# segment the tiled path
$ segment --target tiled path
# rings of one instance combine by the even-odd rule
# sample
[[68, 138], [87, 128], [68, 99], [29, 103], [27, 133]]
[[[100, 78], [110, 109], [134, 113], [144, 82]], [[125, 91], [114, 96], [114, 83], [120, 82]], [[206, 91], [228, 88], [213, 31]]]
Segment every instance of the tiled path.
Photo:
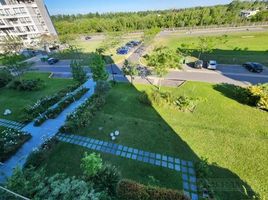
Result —
[[52, 137], [57, 133], [59, 128], [64, 125], [67, 115], [72, 112], [94, 94], [95, 83], [91, 80], [88, 80], [83, 86], [90, 89], [84, 96], [69, 106], [55, 119], [49, 119], [42, 124], [41, 126], [37, 127], [34, 126], [34, 122], [30, 123], [20, 130], [30, 133], [33, 137], [23, 145], [20, 150], [2, 165], [0, 165], [0, 182], [5, 181], [6, 177], [11, 175], [13, 170], [16, 166], [23, 166], [26, 160], [28, 155], [35, 149], [41, 146], [45, 140]]
[[181, 159], [166, 155], [145, 151], [138, 149], [118, 144], [99, 140], [91, 138], [79, 136], [78, 135], [62, 134], [61, 133], [56, 135], [57, 139], [63, 142], [69, 143], [81, 146], [95, 151], [99, 151], [103, 153], [106, 153], [121, 157], [138, 161], [150, 164], [155, 166], [162, 167], [177, 171], [181, 173], [183, 182], [183, 188], [186, 195], [190, 196], [192, 200], [197, 200], [198, 198], [197, 191], [196, 176], [194, 168], [192, 161], [181, 160]]
[[25, 126], [25, 125], [21, 123], [16, 122], [4, 119], [0, 119], [0, 126], [8, 128], [10, 128], [18, 130], [23, 129], [21, 128]]

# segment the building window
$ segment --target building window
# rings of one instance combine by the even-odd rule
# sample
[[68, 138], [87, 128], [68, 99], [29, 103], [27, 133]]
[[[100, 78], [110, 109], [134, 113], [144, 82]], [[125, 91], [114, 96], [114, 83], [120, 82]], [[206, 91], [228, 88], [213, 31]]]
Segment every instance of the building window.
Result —
[[26, 14], [26, 10], [22, 7], [20, 9], [21, 14]]
[[27, 18], [24, 18], [27, 23], [31, 23], [32, 22], [30, 18], [29, 17], [25, 17]]
[[16, 14], [21, 14], [20, 10], [18, 9], [20, 8], [14, 8], [15, 15]]

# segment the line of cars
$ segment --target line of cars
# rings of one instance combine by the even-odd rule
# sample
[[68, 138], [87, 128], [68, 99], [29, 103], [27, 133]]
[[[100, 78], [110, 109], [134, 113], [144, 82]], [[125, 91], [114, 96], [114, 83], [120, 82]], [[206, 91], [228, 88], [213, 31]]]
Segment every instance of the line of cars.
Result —
[[[206, 68], [212, 70], [216, 70], [217, 68], [217, 62], [215, 60], [211, 60], [206, 63], [203, 63], [205, 62], [201, 60], [197, 60], [194, 64], [194, 68], [200, 69], [202, 68]], [[260, 73], [264, 70], [264, 66], [262, 64], [254, 62], [248, 62], [241, 65], [246, 69], [251, 72]]]
[[121, 47], [116, 50], [117, 52], [117, 54], [124, 55], [128, 54], [131, 49], [141, 44], [141, 41], [137, 41], [133, 40], [134, 41], [131, 41], [125, 44], [125, 45]]

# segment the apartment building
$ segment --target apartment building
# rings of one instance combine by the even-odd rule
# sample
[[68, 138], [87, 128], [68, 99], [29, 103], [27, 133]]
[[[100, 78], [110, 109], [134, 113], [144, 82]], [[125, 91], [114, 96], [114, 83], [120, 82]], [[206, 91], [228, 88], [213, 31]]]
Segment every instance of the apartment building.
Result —
[[57, 33], [52, 22], [48, 11], [46, 6], [42, 0], [0, 0], [0, 42], [2, 42], [8, 37], [18, 38], [22, 39], [25, 45], [33, 45], [37, 42], [41, 35], [45, 34], [50, 35], [57, 35]]

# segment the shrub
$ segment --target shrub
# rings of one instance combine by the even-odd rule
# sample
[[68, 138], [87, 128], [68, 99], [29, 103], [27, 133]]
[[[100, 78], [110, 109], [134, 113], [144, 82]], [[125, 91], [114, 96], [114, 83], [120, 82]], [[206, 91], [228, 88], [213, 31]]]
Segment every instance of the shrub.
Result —
[[6, 160], [18, 150], [21, 146], [23, 144], [32, 137], [31, 136], [31, 135], [27, 133], [20, 131], [12, 129], [6, 129], [0, 133], [0, 162], [4, 162]]
[[95, 94], [98, 95], [104, 95], [108, 94], [108, 93], [111, 88], [111, 86], [109, 82], [105, 81], [98, 81], [95, 88]]
[[1, 88], [7, 85], [12, 79], [12, 75], [6, 70], [0, 70], [0, 88]]
[[19, 80], [17, 79], [10, 83], [9, 88], [21, 91], [36, 91], [41, 89], [44, 85], [44, 81], [40, 79], [23, 80]]
[[96, 188], [101, 191], [105, 191], [110, 195], [115, 195], [116, 193], [116, 187], [121, 178], [121, 176], [118, 170], [115, 166], [108, 165], [104, 165], [91, 179], [94, 184], [94, 188]]
[[264, 84], [262, 85], [250, 86], [248, 87], [248, 91], [250, 95], [249, 99], [249, 104], [256, 106], [261, 109], [268, 111], [268, 84]]
[[149, 98], [149, 97], [145, 91], [143, 91], [139, 94], [138, 99], [141, 104], [143, 104], [149, 106], [151, 106], [151, 102]]
[[100, 156], [94, 153], [90, 153], [92, 154], [85, 153], [84, 158], [83, 157], [81, 163], [81, 167], [83, 171], [83, 172], [87, 177], [91, 177], [95, 175], [99, 172], [102, 167], [102, 160]]
[[120, 199], [125, 200], [176, 200], [188, 200], [189, 198], [183, 195], [181, 192], [173, 190], [162, 188], [158, 188], [149, 186], [145, 186], [132, 181], [126, 180], [121, 180], [117, 187], [117, 194]]
[[29, 168], [32, 167], [37, 168], [41, 165], [43, 161], [47, 159], [51, 150], [58, 142], [55, 138], [51, 138], [43, 143], [40, 148], [33, 151], [32, 152], [27, 158], [27, 159], [24, 165], [25, 168]]

